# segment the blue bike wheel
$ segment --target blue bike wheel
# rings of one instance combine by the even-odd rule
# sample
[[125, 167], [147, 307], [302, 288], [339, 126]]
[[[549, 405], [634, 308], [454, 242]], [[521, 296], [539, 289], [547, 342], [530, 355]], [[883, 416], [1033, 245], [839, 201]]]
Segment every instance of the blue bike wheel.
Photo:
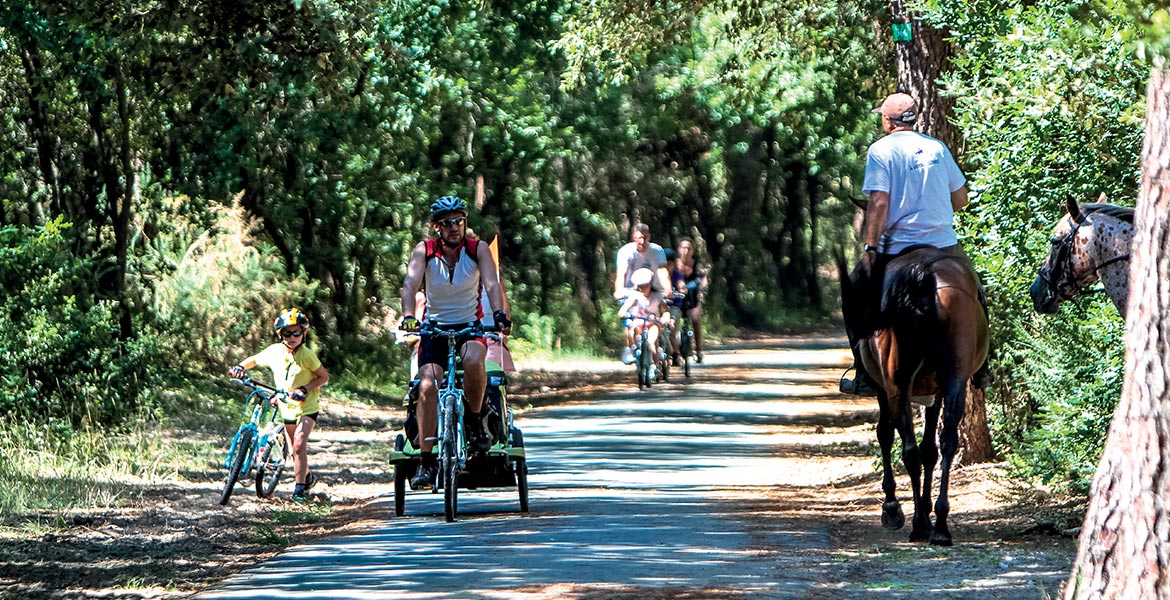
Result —
[[251, 428], [243, 428], [237, 434], [237, 438], [233, 445], [235, 449], [230, 461], [224, 487], [221, 493], [220, 504], [226, 506], [232, 494], [249, 455], [252, 450], [253, 432]]

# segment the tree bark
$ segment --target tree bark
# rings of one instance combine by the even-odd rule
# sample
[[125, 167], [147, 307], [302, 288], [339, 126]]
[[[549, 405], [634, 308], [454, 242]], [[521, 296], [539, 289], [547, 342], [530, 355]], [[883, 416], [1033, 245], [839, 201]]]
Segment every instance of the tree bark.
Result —
[[895, 56], [897, 76], [897, 90], [909, 94], [916, 100], [919, 109], [918, 130], [944, 142], [956, 154], [962, 139], [958, 131], [949, 121], [954, 105], [953, 99], [941, 96], [936, 82], [941, 74], [950, 68], [950, 58], [954, 48], [945, 38], [944, 32], [939, 31], [910, 12], [904, 10], [900, 0], [891, 3], [894, 23], [910, 23], [913, 38], [909, 41], [895, 43]]
[[969, 465], [990, 462], [995, 459], [995, 455], [988, 423], [984, 390], [976, 389], [968, 385], [966, 409], [959, 428], [959, 449], [955, 463], [957, 465]]
[[1091, 491], [1090, 503], [1082, 529], [1076, 563], [1063, 595], [1066, 600], [1127, 598], [1127, 600], [1170, 599], [1170, 438], [1170, 249], [1170, 77], [1165, 60], [1157, 60], [1148, 88], [1145, 142], [1142, 156], [1143, 172], [1135, 216], [1136, 229], [1132, 252], [1126, 342], [1126, 375], [1121, 397]]

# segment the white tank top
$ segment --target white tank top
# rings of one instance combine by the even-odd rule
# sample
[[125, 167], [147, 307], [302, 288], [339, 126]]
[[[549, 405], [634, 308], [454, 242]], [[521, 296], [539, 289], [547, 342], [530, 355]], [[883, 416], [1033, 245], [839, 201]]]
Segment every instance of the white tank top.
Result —
[[449, 325], [474, 322], [482, 317], [483, 313], [480, 303], [481, 285], [478, 263], [467, 256], [467, 245], [460, 249], [457, 262], [452, 267], [448, 265], [440, 254], [430, 256], [426, 264], [425, 283], [427, 304], [426, 313], [428, 319], [438, 324]]

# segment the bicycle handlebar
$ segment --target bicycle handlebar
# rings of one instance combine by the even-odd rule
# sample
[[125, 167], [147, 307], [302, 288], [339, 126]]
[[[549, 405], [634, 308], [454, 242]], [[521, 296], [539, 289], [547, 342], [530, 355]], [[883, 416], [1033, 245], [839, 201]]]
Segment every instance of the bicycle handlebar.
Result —
[[452, 337], [456, 337], [474, 335], [501, 341], [501, 337], [497, 329], [486, 327], [480, 324], [469, 325], [460, 329], [448, 329], [436, 324], [425, 323], [416, 331], [403, 330], [399, 329], [394, 332], [401, 340], [410, 336], [419, 336], [423, 334]]
[[245, 375], [243, 378], [230, 378], [230, 380], [239, 384], [256, 389], [262, 389], [272, 393], [275, 396], [289, 396], [289, 392], [272, 387], [251, 378]]

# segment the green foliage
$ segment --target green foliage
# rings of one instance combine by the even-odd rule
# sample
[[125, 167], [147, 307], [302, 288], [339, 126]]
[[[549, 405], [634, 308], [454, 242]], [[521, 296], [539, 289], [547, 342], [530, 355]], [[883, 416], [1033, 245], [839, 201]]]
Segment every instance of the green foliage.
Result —
[[158, 346], [151, 338], [119, 339], [117, 319], [111, 302], [94, 298], [90, 287], [96, 265], [73, 255], [65, 242], [70, 226], [58, 218], [42, 227], [30, 228], [10, 226], [0, 229], [0, 312], [4, 317], [4, 327], [0, 328], [0, 354], [6, 357], [7, 365], [0, 388], [0, 413], [21, 419], [44, 420], [61, 419], [74, 424], [102, 424], [116, 422], [134, 414], [147, 399], [145, 392], [155, 380], [156, 372], [152, 357], [158, 354]]
[[[691, 236], [710, 277], [707, 326], [782, 328], [822, 318], [836, 309], [827, 257], [833, 249], [856, 245], [850, 196], [857, 195], [865, 148], [879, 134], [869, 108], [894, 85], [891, 42], [873, 24], [888, 6], [879, 2], [648, 2], [641, 0], [467, 2], [303, 0], [234, 4], [203, 0], [165, 6], [142, 0], [80, 0], [64, 11], [47, 4], [8, 2], [0, 14], [0, 276], [7, 327], [0, 331], [0, 349], [13, 358], [0, 393], [0, 412], [77, 424], [118, 422], [154, 405], [149, 390], [161, 368], [215, 373], [269, 340], [272, 312], [301, 304], [312, 314], [314, 338], [329, 369], [359, 393], [396, 396], [405, 377], [406, 350], [391, 343], [406, 259], [428, 231], [424, 208], [437, 195], [455, 193], [473, 201], [471, 224], [488, 240], [497, 232], [518, 335], [537, 346], [597, 350], [619, 343], [611, 288], [614, 256], [635, 221], [646, 222], [664, 247]], [[1069, 409], [1049, 386], [1052, 374], [1023, 365], [1105, 364], [1114, 357], [1096, 344], [1109, 310], [1062, 328], [1034, 318], [1025, 293], [1067, 197], [1133, 202], [1148, 68], [1133, 54], [1162, 55], [1168, 16], [1158, 3], [1117, 0], [920, 3], [923, 18], [954, 35], [953, 68], [940, 84], [958, 100], [954, 116], [967, 144], [958, 150], [974, 192], [972, 209], [959, 217], [963, 241], [984, 275], [992, 306], [1002, 385], [992, 397], [999, 443], [1077, 482], [1104, 421], [1113, 378], [1098, 376]], [[1039, 425], [1076, 434], [1077, 447], [1062, 450], [1058, 437], [1032, 434]], [[1065, 339], [1076, 355], [1033, 341]]]
[[151, 274], [149, 284], [142, 282], [145, 289], [153, 292], [151, 322], [161, 346], [169, 349], [160, 359], [177, 369], [193, 367], [218, 373], [273, 341], [272, 321], [282, 308], [311, 306], [320, 299], [319, 286], [305, 277], [303, 273], [290, 277], [287, 268], [271, 248], [257, 243], [254, 235], [261, 227], [236, 202], [226, 205], [211, 205], [213, 221], [207, 229], [191, 222], [179, 212], [186, 199], [175, 199], [164, 231], [145, 246], [138, 271]]
[[[1018, 336], [1030, 342], [1015, 348], [1007, 359], [1021, 365], [1022, 376], [1028, 387], [1032, 403], [1027, 409], [1036, 413], [1030, 416], [1031, 426], [1018, 428], [1019, 445], [1007, 459], [1011, 476], [1059, 491], [1083, 496], [1088, 493], [1120, 393], [1124, 377], [1124, 325], [1117, 317], [1110, 302], [1098, 302], [1085, 308], [1084, 314], [1075, 313], [1063, 319], [1049, 319]], [[1021, 411], [1004, 411], [1005, 416], [1019, 415]]]

